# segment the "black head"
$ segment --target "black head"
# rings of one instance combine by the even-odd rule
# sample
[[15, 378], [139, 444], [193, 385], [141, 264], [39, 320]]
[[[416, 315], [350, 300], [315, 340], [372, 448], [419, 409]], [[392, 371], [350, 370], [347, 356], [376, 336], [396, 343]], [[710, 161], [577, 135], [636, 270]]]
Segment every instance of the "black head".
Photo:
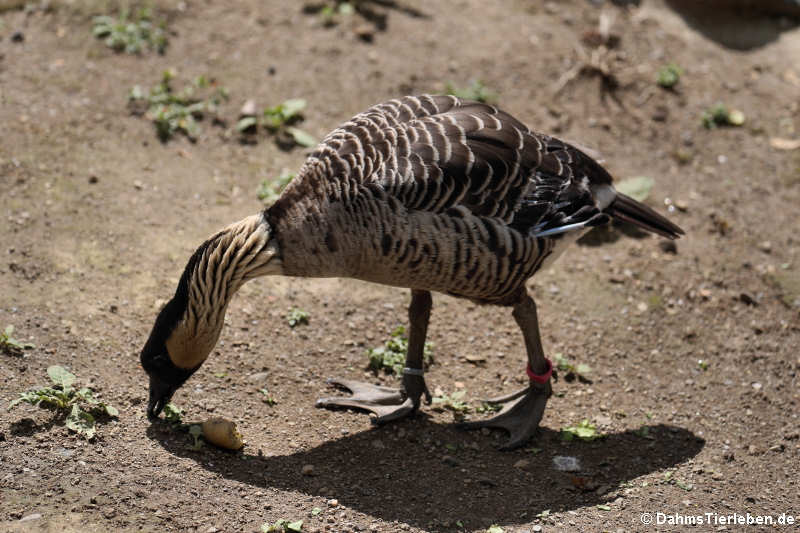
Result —
[[149, 376], [149, 398], [147, 412], [150, 419], [156, 418], [171, 399], [173, 395], [199, 367], [188, 369], [178, 367], [173, 363], [166, 345], [167, 339], [182, 316], [185, 306], [181, 306], [179, 301], [174, 298], [160, 311], [150, 336], [141, 353], [140, 358], [142, 366]]

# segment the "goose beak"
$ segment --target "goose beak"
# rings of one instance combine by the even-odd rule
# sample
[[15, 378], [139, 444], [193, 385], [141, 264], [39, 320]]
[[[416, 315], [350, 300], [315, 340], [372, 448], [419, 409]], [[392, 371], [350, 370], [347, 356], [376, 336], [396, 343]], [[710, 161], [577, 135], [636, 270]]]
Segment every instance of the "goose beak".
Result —
[[156, 419], [162, 411], [164, 407], [171, 399], [177, 387], [162, 381], [154, 376], [150, 376], [149, 399], [147, 413], [149, 419], [152, 420]]

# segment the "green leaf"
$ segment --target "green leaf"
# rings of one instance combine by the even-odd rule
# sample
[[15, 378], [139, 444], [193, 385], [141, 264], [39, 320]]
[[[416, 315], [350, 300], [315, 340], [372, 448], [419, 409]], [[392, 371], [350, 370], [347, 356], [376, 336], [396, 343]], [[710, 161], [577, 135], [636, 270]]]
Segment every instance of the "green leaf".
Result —
[[302, 310], [297, 308], [293, 308], [287, 315], [287, 319], [289, 326], [293, 328], [298, 325], [303, 324], [308, 325], [310, 316], [308, 312]]
[[487, 533], [504, 533], [504, 529], [497, 525], [492, 525], [487, 529]]
[[257, 119], [254, 117], [244, 117], [237, 122], [236, 127], [237, 131], [241, 132], [245, 132], [245, 131], [257, 126]]
[[609, 511], [611, 510], [611, 507], [607, 505], [601, 504], [597, 505], [598, 510]]
[[614, 185], [614, 186], [617, 191], [628, 196], [640, 202], [644, 201], [649, 195], [655, 183], [653, 179], [649, 177], [641, 176], [622, 180]]
[[193, 443], [191, 449], [196, 451], [203, 447], [203, 442], [201, 438], [203, 434], [202, 425], [194, 424], [189, 427], [188, 432], [193, 439]]
[[311, 515], [314, 516], [315, 516], [319, 515], [322, 511], [323, 510], [319, 507], [314, 507], [311, 511]]
[[119, 410], [114, 407], [110, 405], [106, 404], [104, 404], [105, 410], [108, 415], [112, 417], [118, 417], [119, 415]]
[[168, 402], [164, 407], [163, 411], [165, 420], [171, 423], [176, 424], [180, 424], [182, 420], [183, 410], [179, 407], [171, 402]]
[[47, 368], [47, 372], [53, 383], [57, 385], [60, 385], [64, 392], [68, 392], [71, 388], [71, 386], [75, 381], [77, 377], [59, 365], [54, 365]]
[[312, 136], [306, 132], [297, 128], [293, 127], [287, 127], [286, 130], [292, 137], [296, 144], [305, 147], [312, 147], [317, 144], [317, 140]]
[[92, 439], [95, 435], [95, 419], [91, 414], [81, 409], [77, 404], [73, 404], [72, 409], [65, 422], [67, 428], [83, 436], [88, 440]]
[[576, 438], [585, 441], [591, 441], [601, 437], [601, 435], [597, 431], [596, 427], [584, 418], [577, 426], [572, 426], [561, 429], [561, 438], [566, 441], [570, 441]]
[[289, 99], [285, 101], [282, 105], [282, 114], [285, 120], [292, 118], [298, 114], [306, 107], [306, 100], [298, 98], [296, 99]]
[[303, 520], [298, 520], [296, 521], [287, 523], [285, 526], [285, 530], [293, 532], [298, 533], [302, 532]]

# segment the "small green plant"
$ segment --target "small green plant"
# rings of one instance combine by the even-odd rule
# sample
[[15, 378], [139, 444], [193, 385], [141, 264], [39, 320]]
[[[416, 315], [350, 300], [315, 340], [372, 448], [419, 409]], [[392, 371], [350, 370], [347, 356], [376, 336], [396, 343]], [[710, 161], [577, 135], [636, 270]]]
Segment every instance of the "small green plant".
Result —
[[93, 18], [93, 34], [98, 38], [103, 39], [107, 46], [118, 52], [125, 52], [131, 54], [139, 54], [146, 49], [153, 49], [163, 55], [167, 45], [166, 23], [162, 22], [158, 24], [154, 23], [151, 10], [147, 7], [136, 10], [132, 15], [128, 10], [122, 9], [118, 18], [105, 15]]
[[12, 337], [14, 330], [14, 326], [8, 325], [2, 333], [0, 333], [0, 351], [8, 355], [13, 355], [17, 356], [22, 355], [24, 350], [35, 348], [34, 344], [21, 341]]
[[707, 360], [699, 359], [697, 362], [698, 368], [704, 371], [707, 371], [710, 365], [708, 361]]
[[664, 66], [658, 71], [657, 84], [662, 87], [667, 89], [671, 89], [678, 83], [683, 72], [681, 68], [673, 63]]
[[355, 12], [355, 5], [359, 0], [352, 2], [344, 0], [330, 0], [319, 3], [309, 3], [304, 6], [303, 11], [308, 14], [315, 14], [319, 16], [324, 26], [329, 27], [337, 25], [343, 17], [350, 16]]
[[730, 110], [722, 103], [716, 103], [701, 114], [701, 124], [707, 129], [714, 129], [721, 126], [741, 126], [745, 121], [745, 117], [742, 111], [734, 109]]
[[482, 401], [480, 405], [475, 408], [475, 412], [481, 414], [488, 413], [492, 413], [500, 411], [502, 409], [503, 405], [499, 403], [494, 403], [486, 401]]
[[[397, 377], [401, 377], [405, 364], [405, 360], [408, 348], [408, 340], [405, 334], [405, 328], [399, 325], [391, 334], [391, 338], [387, 340], [384, 346], [367, 350], [367, 354], [369, 359], [369, 368], [376, 371], [383, 370], [388, 373], [394, 373]], [[426, 342], [424, 347], [423, 360], [423, 365], [426, 369], [433, 361], [432, 348], [432, 344]]]
[[292, 125], [303, 120], [302, 110], [307, 106], [305, 99], [289, 99], [278, 105], [264, 110], [260, 120], [253, 116], [245, 116], [237, 122], [236, 129], [241, 133], [256, 133], [259, 124], [275, 136], [279, 143], [288, 140], [292, 143], [304, 147], [310, 147], [316, 145], [317, 141], [312, 135]]
[[178, 406], [170, 402], [165, 405], [163, 411], [165, 421], [169, 422], [174, 430], [182, 432], [188, 433], [192, 439], [192, 443], [189, 447], [190, 450], [197, 451], [204, 447], [204, 440], [201, 438], [203, 433], [201, 424], [187, 424], [183, 423], [183, 417], [184, 411]]
[[[184, 133], [190, 140], [195, 141], [200, 133], [198, 121], [207, 115], [215, 114], [219, 105], [228, 98], [227, 90], [216, 86], [204, 76], [196, 77], [190, 85], [177, 92], [172, 88], [171, 82], [176, 75], [171, 69], [163, 73], [161, 83], [146, 92], [138, 85], [134, 86], [129, 95], [129, 106], [133, 114], [144, 115], [154, 123], [159, 139], [165, 142], [177, 133]], [[206, 97], [197, 96], [199, 91], [211, 92]]]
[[603, 436], [599, 432], [598, 434], [596, 427], [584, 418], [578, 425], [562, 428], [561, 435], [562, 440], [567, 441], [571, 441], [577, 439], [584, 441], [592, 441]]
[[472, 80], [469, 86], [460, 88], [450, 83], [446, 84], [446, 91], [447, 93], [463, 99], [472, 100], [485, 103], [494, 103], [497, 99], [497, 95], [487, 87], [479, 80]]
[[458, 419], [462, 418], [466, 414], [470, 412], [471, 408], [463, 399], [467, 391], [461, 390], [453, 392], [451, 395], [444, 394], [432, 398], [432, 409], [442, 412], [443, 411], [448, 410], [452, 412], [454, 417]]
[[559, 371], [564, 373], [565, 379], [570, 380], [577, 378], [582, 381], [591, 381], [591, 368], [585, 364], [574, 364], [566, 359], [561, 353], [558, 353], [554, 356], [556, 367]]
[[292, 308], [287, 315], [287, 320], [290, 327], [293, 328], [300, 324], [308, 325], [310, 316], [309, 313], [298, 308]]
[[282, 533], [286, 532], [293, 533], [298, 533], [302, 532], [303, 520], [291, 521], [284, 519], [279, 519], [273, 524], [264, 523], [261, 527], [262, 533]]
[[491, 525], [486, 531], [486, 533], [504, 533], [504, 529], [501, 527], [497, 525]]
[[265, 388], [262, 388], [257, 391], [260, 392], [262, 396], [262, 401], [270, 406], [273, 406], [277, 404], [277, 401], [273, 395]]
[[173, 424], [182, 424], [183, 410], [176, 405], [170, 402], [165, 405], [163, 411], [165, 420]]
[[651, 435], [651, 426], [643, 425], [638, 429], [633, 432], [638, 436], [650, 440], [655, 440], [655, 437]]
[[257, 191], [258, 198], [266, 205], [270, 205], [277, 200], [281, 192], [285, 187], [296, 175], [285, 170], [284, 170], [278, 178], [271, 180], [263, 179]]
[[76, 381], [76, 376], [60, 366], [54, 365], [47, 368], [47, 373], [53, 383], [52, 387], [42, 387], [25, 392], [10, 403], [9, 410], [18, 404], [23, 402], [58, 412], [66, 415], [64, 422], [67, 428], [89, 440], [96, 435], [96, 419], [103, 417], [118, 417], [119, 411], [109, 404], [95, 398], [94, 392], [89, 388], [74, 389], [73, 385]]

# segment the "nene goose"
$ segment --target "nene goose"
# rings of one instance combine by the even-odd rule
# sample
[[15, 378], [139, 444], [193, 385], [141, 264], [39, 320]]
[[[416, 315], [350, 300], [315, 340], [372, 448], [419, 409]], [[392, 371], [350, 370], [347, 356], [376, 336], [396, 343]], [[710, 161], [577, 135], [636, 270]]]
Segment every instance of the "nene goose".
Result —
[[535, 302], [526, 289], [526, 280], [557, 257], [564, 247], [590, 228], [618, 218], [667, 238], [676, 238], [684, 231], [653, 210], [614, 190], [610, 174], [583, 151], [552, 137], [534, 132], [508, 114], [492, 106], [449, 96], [420, 96], [391, 100], [368, 109], [329, 134], [312, 152], [297, 175], [271, 207], [217, 232], [198, 248], [188, 262], [173, 298], [162, 308], [140, 358], [150, 380], [148, 417], [156, 418], [177, 389], [199, 368], [216, 344], [229, 300], [242, 284], [258, 276], [347, 277], [411, 289], [407, 357], [400, 390], [345, 380], [332, 381], [352, 392], [351, 396], [318, 399], [317, 406], [357, 407], [374, 413], [379, 424], [413, 414], [419, 407], [422, 394], [429, 404], [431, 397], [423, 377], [423, 351], [432, 304], [432, 290], [477, 302], [511, 307], [527, 349], [529, 387], [495, 400], [506, 405], [495, 417], [466, 424], [467, 428], [498, 427], [511, 433], [506, 448], [521, 446], [535, 433], [551, 394], [552, 363], [543, 354]]

